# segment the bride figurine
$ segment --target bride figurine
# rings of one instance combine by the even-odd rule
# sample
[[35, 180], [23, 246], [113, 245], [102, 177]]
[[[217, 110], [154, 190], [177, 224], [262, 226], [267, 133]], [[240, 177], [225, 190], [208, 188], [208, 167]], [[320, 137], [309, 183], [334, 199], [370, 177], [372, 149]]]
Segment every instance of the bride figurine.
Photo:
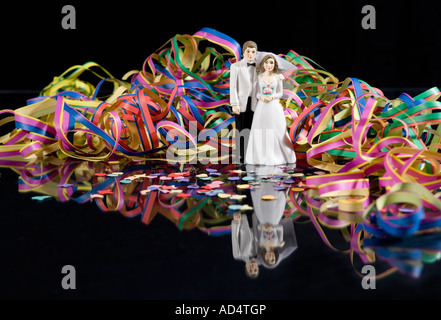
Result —
[[264, 56], [260, 64], [260, 72], [257, 82], [257, 103], [251, 128], [245, 160], [245, 164], [264, 165], [278, 165], [296, 163], [296, 158], [292, 143], [287, 132], [286, 126], [286, 122], [282, 106], [279, 101], [283, 94], [283, 83], [278, 73], [280, 69], [276, 57], [270, 53]]

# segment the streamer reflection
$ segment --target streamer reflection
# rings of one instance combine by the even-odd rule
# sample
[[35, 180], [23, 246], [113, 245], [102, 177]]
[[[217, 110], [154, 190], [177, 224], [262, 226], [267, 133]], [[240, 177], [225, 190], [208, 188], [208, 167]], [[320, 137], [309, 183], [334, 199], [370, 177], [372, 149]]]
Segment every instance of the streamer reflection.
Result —
[[52, 197], [62, 202], [73, 201], [80, 203], [92, 201], [104, 212], [118, 212], [127, 218], [137, 218], [148, 226], [158, 214], [164, 216], [180, 230], [198, 230], [210, 236], [231, 236], [233, 258], [244, 261], [251, 276], [257, 276], [260, 265], [273, 270], [298, 248], [294, 226], [311, 222], [320, 237], [327, 246], [339, 253], [348, 254], [356, 273], [363, 276], [359, 271], [366, 264], [378, 264], [383, 271], [376, 276], [381, 278], [397, 271], [417, 278], [422, 274], [424, 265], [438, 261], [441, 255], [441, 235], [438, 228], [423, 231], [404, 238], [389, 237], [378, 238], [366, 233], [361, 222], [350, 222], [337, 229], [347, 245], [343, 250], [336, 249], [327, 236], [331, 228], [321, 222], [320, 215], [328, 212], [319, 212], [320, 204], [327, 203], [329, 199], [321, 198], [304, 184], [305, 177], [323, 174], [319, 170], [306, 166], [299, 161], [296, 167], [242, 167], [232, 164], [181, 164], [174, 166], [157, 162], [128, 160], [124, 161], [91, 162], [71, 159], [48, 158], [32, 161], [17, 158], [1, 161], [0, 167], [12, 168], [18, 175], [19, 191]]

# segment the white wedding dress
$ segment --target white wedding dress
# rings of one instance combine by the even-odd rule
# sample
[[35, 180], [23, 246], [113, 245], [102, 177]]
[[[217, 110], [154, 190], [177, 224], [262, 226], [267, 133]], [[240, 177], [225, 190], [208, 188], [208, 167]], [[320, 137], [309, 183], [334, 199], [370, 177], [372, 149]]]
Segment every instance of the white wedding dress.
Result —
[[[280, 165], [294, 163], [296, 162], [296, 158], [292, 143], [287, 132], [287, 126], [282, 106], [279, 101], [283, 94], [283, 83], [279, 75], [275, 75], [270, 83], [265, 82], [259, 74], [257, 86], [257, 97], [259, 100], [256, 106], [248, 143], [245, 159], [245, 164], [264, 165]], [[273, 95], [273, 100], [267, 103], [260, 100], [261, 96], [269, 94]]]

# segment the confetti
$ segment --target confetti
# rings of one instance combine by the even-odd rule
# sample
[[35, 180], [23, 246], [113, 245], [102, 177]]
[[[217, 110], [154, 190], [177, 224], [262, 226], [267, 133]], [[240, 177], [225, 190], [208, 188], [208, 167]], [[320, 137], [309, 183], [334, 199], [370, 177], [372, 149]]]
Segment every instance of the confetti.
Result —
[[172, 173], [168, 175], [168, 177], [173, 178], [178, 178], [183, 176], [183, 174], [181, 173]]
[[105, 173], [95, 173], [94, 175], [98, 177], [105, 177], [108, 175]]
[[304, 176], [304, 174], [302, 173], [294, 173], [290, 175], [292, 176], [290, 177], [303, 178]]
[[246, 195], [237, 195], [238, 194], [231, 196], [230, 200], [231, 199], [232, 200], [236, 200], [240, 201], [244, 199], [245, 197], [246, 199]]
[[113, 194], [113, 191], [109, 189], [106, 189], [102, 190], [98, 190], [98, 194], [103, 195], [109, 194]]
[[303, 183], [304, 182], [299, 182], [298, 185], [298, 187], [305, 189], [317, 189], [317, 186], [315, 185], [308, 185], [308, 186]]
[[101, 194], [91, 194], [90, 197], [91, 201], [93, 199], [99, 198], [97, 199], [102, 199], [105, 197]]
[[62, 188], [66, 188], [74, 186], [71, 184], [66, 184], [68, 183], [64, 184], [59, 184], [58, 187]]
[[271, 201], [276, 199], [276, 197], [272, 195], [265, 195], [261, 197], [262, 200], [267, 201]]
[[219, 176], [222, 174], [218, 172], [213, 172], [209, 174], [212, 176]]
[[172, 185], [168, 186], [162, 186], [161, 188], [165, 190], [172, 190], [176, 189], [176, 186]]
[[191, 194], [184, 193], [180, 193], [176, 195], [176, 197], [181, 198], [187, 198], [191, 196]]
[[51, 196], [34, 196], [33, 195], [32, 200], [40, 201], [39, 202], [47, 200], [53, 197]]
[[135, 181], [137, 178], [134, 176], [128, 176], [130, 177], [126, 177], [125, 180]]
[[230, 173], [242, 175], [240, 174], [243, 174], [247, 172], [242, 170], [238, 169], [240, 170], [229, 170]]
[[140, 174], [132, 176], [136, 179], [140, 179], [148, 177], [145, 175], [147, 174]]
[[222, 190], [206, 190], [206, 193], [204, 193], [208, 196], [213, 197], [211, 196], [216, 196], [220, 193], [224, 193], [224, 191]]
[[107, 174], [107, 177], [111, 178], [118, 177], [121, 175], [117, 173], [109, 173], [111, 174]]

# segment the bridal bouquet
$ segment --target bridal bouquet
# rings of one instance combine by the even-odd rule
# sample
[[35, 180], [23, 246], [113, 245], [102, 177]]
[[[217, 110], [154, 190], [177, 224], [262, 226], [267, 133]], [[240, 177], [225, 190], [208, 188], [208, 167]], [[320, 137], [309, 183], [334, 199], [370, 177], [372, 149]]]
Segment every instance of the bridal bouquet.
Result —
[[266, 95], [271, 95], [272, 93], [272, 88], [268, 86], [269, 87], [265, 87], [263, 90], [263, 94]]

